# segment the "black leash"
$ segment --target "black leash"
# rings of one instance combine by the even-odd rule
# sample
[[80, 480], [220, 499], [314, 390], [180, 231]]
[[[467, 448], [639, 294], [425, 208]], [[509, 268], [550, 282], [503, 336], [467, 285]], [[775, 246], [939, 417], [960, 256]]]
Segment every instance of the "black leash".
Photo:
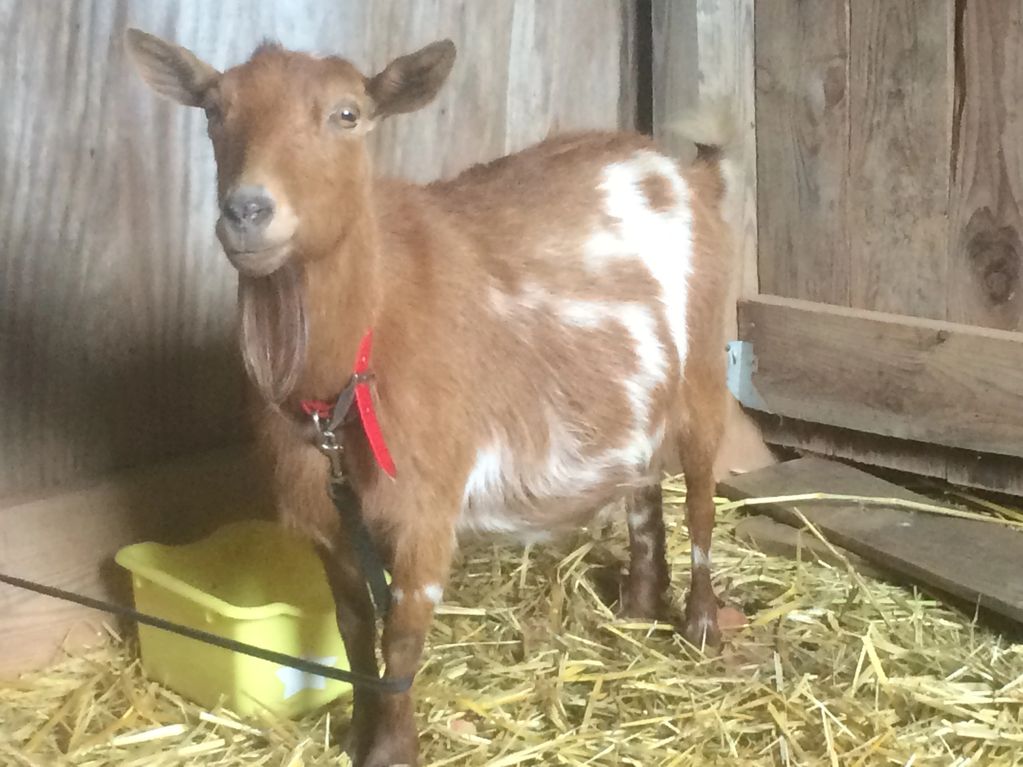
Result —
[[337, 435], [338, 428], [349, 420], [354, 402], [356, 385], [371, 379], [372, 374], [354, 374], [337, 397], [328, 418], [313, 410], [310, 414], [318, 436], [317, 448], [329, 459], [330, 473], [328, 492], [342, 520], [344, 527], [350, 534], [363, 576], [369, 587], [375, 609], [380, 615], [386, 616], [391, 607], [391, 591], [386, 580], [385, 567], [361, 513], [361, 502], [345, 475], [343, 458], [344, 448]]
[[387, 616], [391, 605], [391, 591], [386, 579], [386, 569], [377, 549], [359, 511], [360, 501], [351, 486], [344, 478], [331, 476], [328, 492], [341, 518], [345, 529], [353, 535], [352, 542], [363, 576], [369, 587], [376, 612], [383, 616]]
[[50, 597], [75, 603], [94, 609], [129, 618], [137, 622], [184, 636], [192, 639], [320, 676], [347, 683], [355, 687], [371, 688], [388, 693], [404, 693], [412, 687], [413, 678], [381, 678], [333, 667], [259, 647], [182, 625], [140, 612], [132, 608], [85, 596], [0, 573], [0, 582]]

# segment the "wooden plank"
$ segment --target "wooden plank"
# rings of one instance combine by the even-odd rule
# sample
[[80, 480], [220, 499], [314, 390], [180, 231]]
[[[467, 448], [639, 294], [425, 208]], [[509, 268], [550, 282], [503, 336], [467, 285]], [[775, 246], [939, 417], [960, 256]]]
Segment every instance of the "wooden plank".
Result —
[[[111, 560], [118, 547], [147, 539], [173, 544], [196, 540], [230, 519], [271, 516], [270, 491], [254, 472], [244, 448], [230, 448], [183, 460], [124, 472], [88, 486], [0, 507], [0, 571], [90, 596], [131, 604], [129, 576]], [[118, 618], [0, 584], [0, 675], [49, 664], [69, 631], [81, 642], [90, 637], [91, 632], [81, 630], [105, 620], [115, 625]]]
[[[788, 524], [802, 525], [792, 508], [800, 510], [828, 539], [882, 567], [1019, 622], [1023, 621], [1023, 579], [1019, 578], [1019, 563], [1023, 558], [1023, 533], [1000, 525], [891, 508], [838, 503], [812, 502], [789, 505], [781, 504], [767, 508], [770, 515]], [[731, 498], [761, 497], [817, 492], [906, 499], [927, 502], [926, 498], [844, 464], [816, 458], [801, 458], [748, 474], [732, 477], [721, 483], [722, 491]]]
[[847, 208], [850, 243], [850, 305], [854, 307], [938, 319], [946, 318], [947, 247], [948, 243], [947, 221], [951, 143], [953, 69], [951, 60], [954, 3], [929, 0], [855, 0], [849, 3], [849, 184]]
[[652, 132], [652, 23], [650, 13], [650, 0], [622, 0], [620, 9], [621, 17], [620, 79], [619, 94], [619, 127], [628, 130], [636, 130], [648, 134]]
[[616, 127], [619, 111], [621, 16], [618, 3], [436, 0], [414, 3], [387, 1], [288, 0], [154, 3], [149, 0], [53, 0], [49, 2], [0, 3], [4, 93], [0, 105], [0, 271], [4, 280], [0, 323], [0, 496], [45, 488], [114, 470], [235, 442], [244, 437], [237, 411], [243, 393], [234, 340], [235, 278], [215, 239], [215, 171], [202, 113], [159, 100], [132, 72], [121, 45], [121, 30], [132, 24], [177, 41], [223, 69], [244, 59], [266, 35], [299, 49], [343, 54], [368, 70], [384, 66], [386, 59], [443, 36], [451, 36], [460, 51], [451, 78], [436, 101], [416, 115], [395, 118], [374, 135], [377, 169], [421, 181], [445, 175], [543, 137], [552, 127]]
[[756, 97], [759, 248], [759, 286], [762, 293], [848, 306], [849, 300], [850, 243], [846, 225], [847, 185], [849, 176], [848, 29], [849, 2], [803, 2], [799, 0], [776, 0], [756, 5]]
[[1023, 8], [1020, 4], [998, 0], [975, 0], [957, 5], [961, 14], [956, 27], [957, 105], [953, 127], [953, 180], [950, 204], [950, 255], [947, 289], [947, 320], [1009, 330], [1023, 330], [1023, 216], [1019, 210], [1023, 199], [1023, 152], [1018, 137], [1023, 134], [1023, 113], [1016, 107], [1023, 99]]
[[675, 156], [688, 159], [692, 154], [692, 148], [670, 130], [671, 123], [698, 106], [701, 69], [699, 57], [697, 15], [697, 2], [690, 0], [675, 3], [668, 0], [651, 0], [651, 17], [653, 51], [652, 62], [652, 84], [653, 134], [660, 145]]
[[1023, 334], [837, 307], [788, 299], [763, 296], [739, 303], [740, 339], [752, 342], [758, 365], [752, 381], [770, 412], [782, 416], [876, 434], [1017, 457], [1023, 456]]
[[735, 535], [737, 539], [746, 543], [762, 553], [802, 561], [817, 561], [840, 567], [847, 563], [862, 574], [877, 578], [884, 577], [884, 572], [857, 555], [833, 544], [828, 546], [808, 530], [796, 528], [779, 522], [766, 515], [755, 514], [740, 520], [735, 527]]
[[928, 443], [903, 440], [786, 418], [757, 414], [755, 420], [766, 443], [776, 446], [814, 454], [851, 460], [864, 465], [880, 467], [937, 479], [961, 486], [1023, 497], [1023, 458], [944, 447]]

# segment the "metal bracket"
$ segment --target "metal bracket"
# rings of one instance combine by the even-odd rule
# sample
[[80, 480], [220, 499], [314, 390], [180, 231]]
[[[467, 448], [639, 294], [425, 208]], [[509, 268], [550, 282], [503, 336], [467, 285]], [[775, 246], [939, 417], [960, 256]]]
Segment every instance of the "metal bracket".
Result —
[[734, 340], [726, 343], [727, 361], [727, 373], [726, 382], [729, 389], [733, 395], [742, 406], [755, 410], [772, 413], [754, 385], [753, 378], [757, 368], [757, 359], [751, 342]]

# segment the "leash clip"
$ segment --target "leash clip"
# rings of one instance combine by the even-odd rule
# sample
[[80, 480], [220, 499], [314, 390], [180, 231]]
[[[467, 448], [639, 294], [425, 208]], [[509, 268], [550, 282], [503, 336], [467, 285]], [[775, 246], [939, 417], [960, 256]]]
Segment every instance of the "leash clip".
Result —
[[319, 413], [314, 411], [311, 416], [319, 437], [316, 444], [317, 448], [329, 459], [332, 481], [339, 481], [344, 479], [343, 455], [343, 447], [339, 441], [330, 424], [325, 424]]

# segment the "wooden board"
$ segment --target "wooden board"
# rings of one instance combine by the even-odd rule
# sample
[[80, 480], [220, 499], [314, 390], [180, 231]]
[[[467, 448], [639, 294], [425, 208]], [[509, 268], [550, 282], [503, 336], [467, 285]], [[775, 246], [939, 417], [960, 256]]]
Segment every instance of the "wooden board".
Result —
[[759, 255], [758, 265], [759, 285], [762, 293], [842, 305], [849, 305], [850, 244], [846, 224], [849, 134], [848, 93], [848, 1], [804, 2], [797, 0], [774, 0], [756, 6], [756, 88]]
[[761, 414], [757, 414], [755, 419], [763, 438], [768, 444], [814, 454], [851, 460], [864, 465], [885, 468], [937, 479], [961, 486], [1023, 497], [1023, 458], [971, 451], [914, 441], [894, 439], [852, 430]]
[[735, 537], [767, 555], [784, 557], [800, 561], [818, 561], [841, 567], [847, 563], [859, 572], [872, 577], [884, 577], [884, 572], [861, 557], [834, 544], [827, 545], [805, 528], [801, 529], [779, 522], [768, 516], [756, 513], [740, 520], [735, 527]]
[[959, 5], [956, 48], [957, 102], [953, 125], [953, 178], [949, 226], [949, 279], [946, 283], [948, 321], [1011, 330], [1023, 330], [1023, 217], [1019, 208], [1023, 200], [1023, 115], [1017, 107], [1023, 99], [1023, 6], [1002, 0], [974, 0]]
[[849, 0], [849, 184], [847, 209], [850, 244], [850, 306], [940, 320], [946, 317], [945, 285], [948, 278], [947, 212], [948, 208], [953, 86], [952, 65], [954, 3], [929, 0]]
[[[118, 474], [88, 486], [0, 507], [0, 569], [8, 574], [91, 596], [131, 604], [129, 576], [111, 560], [118, 547], [146, 539], [172, 544], [196, 540], [227, 520], [245, 517], [267, 517], [273, 513], [267, 488], [254, 473], [243, 448], [230, 448], [187, 459]], [[118, 618], [0, 584], [0, 675], [49, 664], [69, 631], [81, 643], [102, 620], [115, 625]]]
[[[891, 508], [838, 503], [810, 502], [793, 505], [830, 540], [883, 567], [1019, 622], [1023, 622], [1023, 580], [1019, 576], [1019, 564], [1023, 559], [1023, 533], [998, 525]], [[722, 481], [720, 490], [730, 498], [762, 497], [817, 492], [898, 498], [928, 502], [926, 498], [844, 464], [816, 458], [802, 458]], [[769, 506], [768, 513], [787, 524], [802, 525], [788, 505]]]
[[801, 301], [764, 296], [739, 303], [740, 339], [751, 342], [758, 366], [752, 380], [769, 413], [876, 434], [1023, 458], [1023, 334], [842, 308]]
[[381, 172], [427, 181], [541, 139], [552, 129], [617, 126], [620, 109], [621, 7], [611, 2], [519, 0], [433, 0], [412, 6], [398, 0], [237, 0], [162, 2], [147, 0], [49, 0], [45, 2], [0, 2], [0, 69], [4, 86], [0, 107], [0, 272], [3, 276], [0, 331], [0, 496], [48, 488], [111, 471], [236, 442], [244, 436], [237, 416], [243, 385], [233, 338], [236, 279], [215, 241], [215, 171], [202, 113], [173, 105], [153, 94], [130, 69], [122, 47], [122, 29], [131, 24], [181, 43], [221, 69], [243, 60], [266, 35], [306, 51], [343, 54], [367, 70], [440, 37], [452, 37], [460, 52], [451, 77], [436, 101], [417, 114], [396, 117], [373, 135], [376, 167]]

